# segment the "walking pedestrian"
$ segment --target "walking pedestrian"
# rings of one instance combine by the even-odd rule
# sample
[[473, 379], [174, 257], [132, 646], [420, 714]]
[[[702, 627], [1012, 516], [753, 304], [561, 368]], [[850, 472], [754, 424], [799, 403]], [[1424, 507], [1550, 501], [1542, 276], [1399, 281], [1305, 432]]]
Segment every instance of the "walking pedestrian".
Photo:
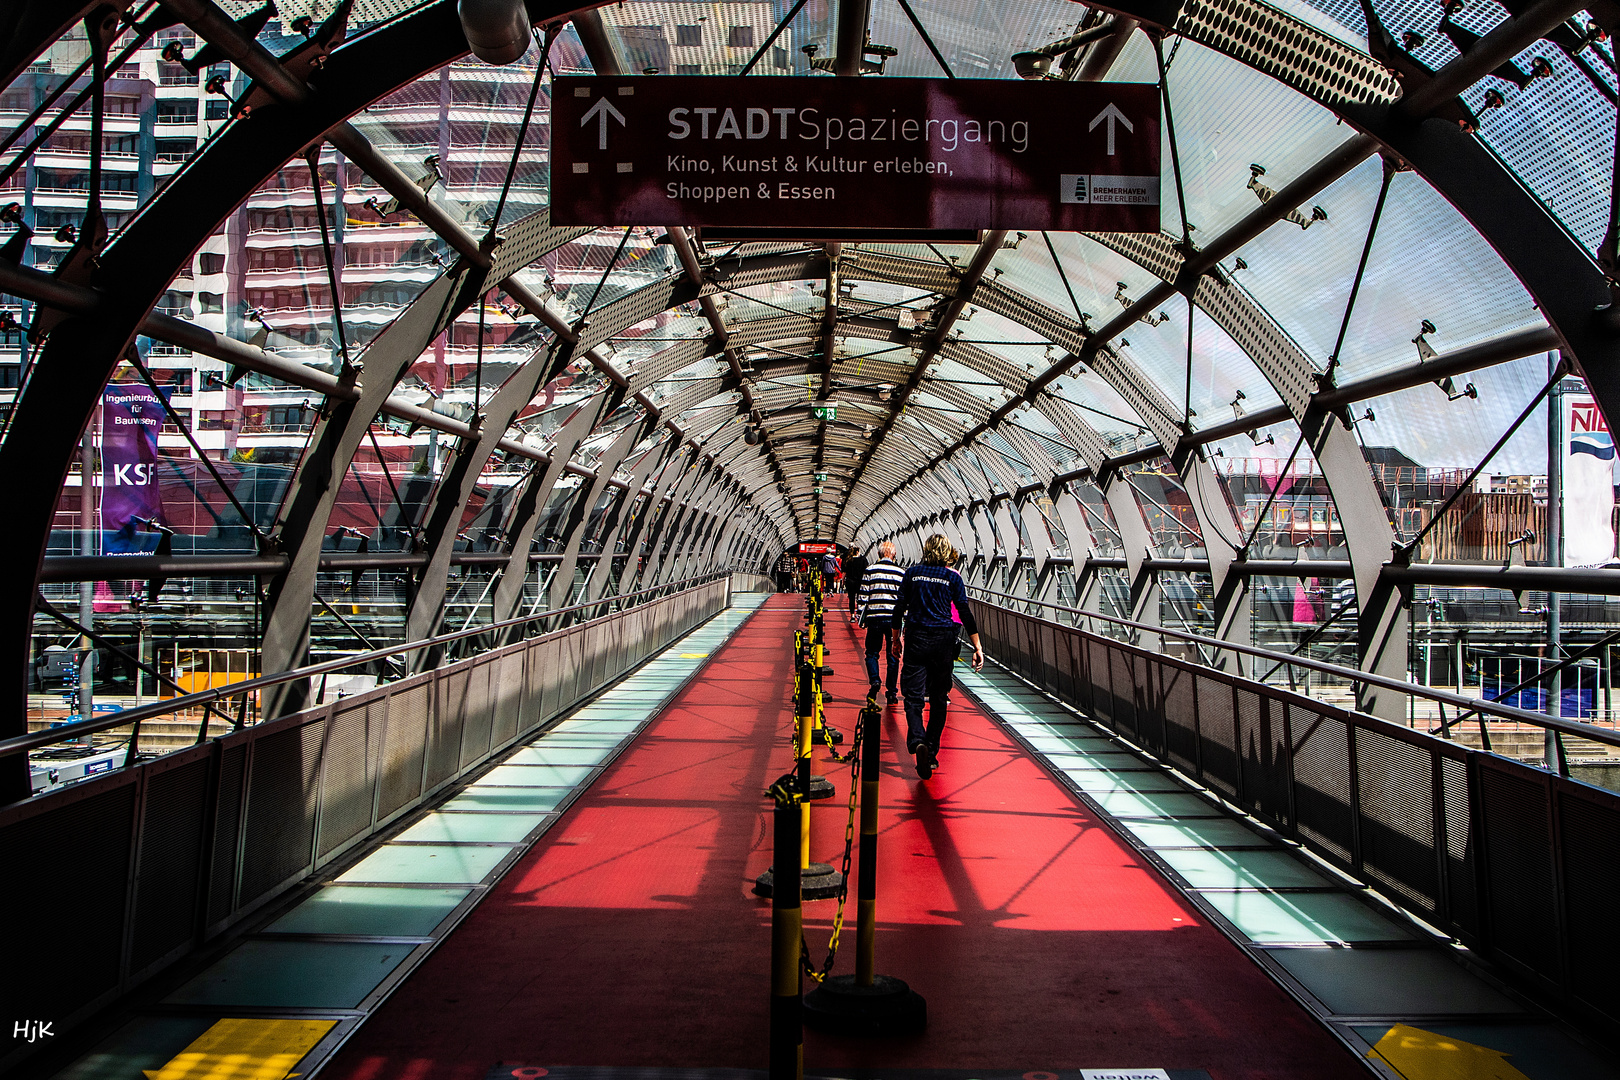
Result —
[[823, 595], [829, 595], [835, 592], [841, 569], [841, 562], [836, 550], [829, 550], [822, 556], [821, 569], [823, 577]]
[[[928, 779], [936, 768], [952, 680], [952, 666], [959, 653], [959, 635], [965, 628], [973, 648], [972, 663], [975, 672], [981, 668], [984, 660], [980, 638], [960, 574], [953, 567], [961, 556], [945, 536], [936, 533], [929, 537], [923, 546], [923, 563], [906, 570], [893, 612], [891, 633], [900, 647], [902, 659], [901, 683], [907, 719], [907, 749], [915, 755], [918, 777]], [[923, 709], [925, 699], [928, 705], [928, 722], [924, 726]]]
[[887, 704], [898, 703], [898, 677], [900, 662], [897, 643], [892, 636], [893, 612], [905, 571], [895, 561], [896, 549], [893, 543], [885, 541], [879, 545], [879, 559], [866, 568], [858, 593], [858, 613], [860, 624], [866, 629], [865, 660], [870, 682], [869, 697], [874, 700], [885, 683], [880, 679], [879, 655], [887, 643]]
[[868, 560], [862, 555], [860, 547], [852, 545], [842, 565], [846, 589], [849, 599], [849, 611], [852, 618], [856, 615], [857, 602], [864, 574], [869, 566]]

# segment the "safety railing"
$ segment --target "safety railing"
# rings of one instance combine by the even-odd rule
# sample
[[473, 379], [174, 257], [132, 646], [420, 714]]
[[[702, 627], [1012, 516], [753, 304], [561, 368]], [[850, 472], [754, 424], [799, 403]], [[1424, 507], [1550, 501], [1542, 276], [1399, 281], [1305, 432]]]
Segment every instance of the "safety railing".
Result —
[[[14, 919], [37, 940], [51, 942], [52, 961], [26, 978], [0, 984], [0, 1007], [7, 1016], [50, 1016], [61, 1032], [273, 901], [302, 880], [345, 854], [721, 610], [729, 603], [729, 574], [722, 572], [568, 609], [602, 614], [304, 711], [233, 731], [193, 747], [87, 779], [0, 809], [0, 860], [26, 876], [8, 898]], [[118, 722], [233, 696], [250, 689], [350, 668], [362, 658], [350, 657], [121, 713]], [[518, 630], [535, 620], [521, 619], [367, 654], [386, 657], [502, 627]], [[44, 742], [31, 736], [3, 744], [11, 756]], [[73, 733], [64, 728], [39, 734], [53, 741]]]
[[[1567, 736], [1620, 747], [1615, 730], [1428, 688], [1329, 663], [974, 588], [974, 610], [987, 650], [997, 661], [1228, 801], [1503, 967], [1571, 1011], [1620, 1031], [1620, 1001], [1612, 978], [1618, 951], [1606, 929], [1607, 910], [1620, 888], [1620, 796], [1551, 770], [1477, 749], [1238, 674], [1235, 662], [1216, 666], [1221, 652], [1328, 673], [1354, 685], [1434, 698], [1459, 710], [1540, 727], [1557, 743]], [[1086, 630], [1079, 620], [1093, 620], [1164, 644], [1152, 648]], [[1168, 655], [1169, 642], [1184, 643], [1186, 656]]]
[[[302, 680], [312, 680], [423, 650], [443, 651], [455, 643], [478, 637], [553, 630], [729, 577], [726, 572], [716, 572], [691, 579], [670, 583], [629, 594], [608, 596], [595, 600], [370, 651], [251, 679], [247, 679], [95, 718], [70, 723], [0, 741], [0, 759], [121, 727], [132, 726], [125, 765], [132, 764], [137, 754], [140, 722], [195, 709], [208, 710], [235, 698], [239, 716], [233, 726], [240, 728], [247, 713], [248, 696], [272, 687]], [[206, 716], [197, 738], [200, 743], [206, 738]]]

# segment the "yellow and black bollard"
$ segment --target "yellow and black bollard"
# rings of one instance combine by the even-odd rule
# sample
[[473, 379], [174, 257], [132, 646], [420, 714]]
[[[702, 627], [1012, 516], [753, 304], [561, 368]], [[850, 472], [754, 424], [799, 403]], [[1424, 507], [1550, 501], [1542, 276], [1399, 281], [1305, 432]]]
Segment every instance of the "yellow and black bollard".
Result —
[[796, 796], [777, 793], [774, 811], [774, 862], [785, 868], [772, 897], [771, 993], [769, 1021], [769, 1080], [801, 1080], [803, 1073], [803, 1044], [801, 982], [802, 913], [799, 870], [795, 858], [799, 827]]
[[830, 976], [803, 999], [803, 1020], [816, 1028], [842, 1034], [882, 1036], [918, 1032], [927, 1026], [926, 1001], [900, 979], [875, 973], [875, 924], [882, 710], [870, 705], [861, 713], [861, 803], [857, 901], [857, 955], [855, 975]]
[[[799, 835], [796, 872], [801, 876], [801, 894], [805, 900], [826, 899], [839, 895], [843, 884], [843, 875], [829, 864], [810, 861], [810, 800], [832, 796], [834, 787], [825, 778], [811, 775], [811, 743], [817, 687], [813, 671], [807, 668], [799, 675], [796, 702], [795, 757], [796, 790], [799, 796]], [[773, 861], [773, 867], [756, 878], [754, 892], [761, 896], [774, 896], [775, 873], [778, 863]], [[824, 788], [826, 795], [818, 794], [818, 786]]]

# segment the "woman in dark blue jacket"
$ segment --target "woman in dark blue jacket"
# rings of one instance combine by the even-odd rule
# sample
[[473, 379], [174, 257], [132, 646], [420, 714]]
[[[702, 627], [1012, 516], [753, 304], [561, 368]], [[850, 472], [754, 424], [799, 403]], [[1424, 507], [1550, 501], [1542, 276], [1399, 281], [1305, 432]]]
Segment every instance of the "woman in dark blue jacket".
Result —
[[[915, 756], [918, 776], [927, 780], [935, 769], [952, 681], [952, 666], [959, 653], [959, 633], [965, 628], [973, 647], [972, 666], [979, 671], [984, 658], [979, 636], [960, 574], [952, 568], [961, 556], [942, 534], [934, 534], [924, 543], [922, 564], [907, 569], [893, 613], [891, 651], [902, 655], [901, 685], [907, 719], [907, 748]], [[924, 698], [930, 707], [926, 729], [923, 722]]]

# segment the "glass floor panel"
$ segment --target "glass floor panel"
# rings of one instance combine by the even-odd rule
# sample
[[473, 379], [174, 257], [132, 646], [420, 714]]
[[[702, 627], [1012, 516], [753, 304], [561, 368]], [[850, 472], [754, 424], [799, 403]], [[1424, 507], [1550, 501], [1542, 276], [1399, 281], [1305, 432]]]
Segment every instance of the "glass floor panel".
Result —
[[639, 725], [636, 721], [605, 720], [597, 719], [571, 719], [562, 721], [548, 730], [543, 737], [548, 739], [563, 735], [624, 735], [634, 732]]
[[646, 719], [650, 710], [649, 706], [633, 704], [611, 705], [594, 704], [578, 710], [572, 715], [582, 719], [596, 719], [630, 721], [641, 721]]
[[471, 787], [506, 786], [549, 786], [572, 787], [579, 785], [592, 773], [593, 768], [581, 766], [524, 765], [501, 765], [492, 769]]
[[521, 841], [546, 818], [544, 814], [522, 814], [432, 813], [393, 839], [406, 842], [453, 843], [516, 843]]
[[570, 789], [559, 788], [477, 787], [468, 789], [444, 803], [441, 809], [448, 811], [521, 811], [543, 812], [553, 810], [572, 793]]
[[271, 933], [332, 934], [398, 937], [426, 937], [470, 893], [469, 889], [431, 889], [342, 886], [328, 886], [315, 893], [298, 906], [264, 929]]
[[1239, 823], [1228, 819], [1211, 820], [1190, 820], [1182, 822], [1127, 822], [1126, 827], [1147, 847], [1234, 847], [1266, 845], [1268, 841], [1259, 834]]
[[1131, 773], [1118, 773], [1095, 770], [1078, 769], [1064, 773], [1082, 791], [1092, 795], [1109, 792], [1120, 791], [1143, 793], [1185, 793], [1187, 789], [1163, 772], [1147, 771]]
[[143, 1016], [133, 1018], [56, 1076], [56, 1080], [129, 1080], [149, 1071], [155, 1073], [217, 1022], [213, 1017]]
[[1134, 771], [1149, 770], [1158, 771], [1155, 766], [1136, 755], [1112, 749], [1092, 751], [1074, 752], [1076, 748], [1067, 747], [1062, 751], [1049, 751], [1042, 755], [1055, 767], [1064, 771], [1072, 769], [1106, 769], [1112, 771]]
[[269, 1008], [354, 1008], [418, 946], [407, 944], [249, 940], [163, 999], [166, 1004]]
[[1128, 792], [1107, 792], [1094, 797], [1103, 810], [1117, 817], [1168, 818], [1222, 815], [1220, 809], [1198, 795], [1190, 793], [1155, 793], [1139, 794]]
[[362, 882], [442, 884], [478, 884], [512, 850], [505, 846], [454, 846], [384, 845], [339, 877], [339, 882]]
[[1171, 849], [1157, 852], [1157, 856], [1183, 877], [1196, 889], [1245, 888], [1309, 888], [1331, 886], [1332, 882], [1289, 853], [1281, 850], [1239, 851], [1218, 851], [1206, 849]]
[[1274, 949], [1267, 954], [1303, 984], [1307, 990], [1337, 1015], [1451, 1015], [1473, 1013], [1517, 1013], [1523, 1011], [1516, 1003], [1441, 954], [1431, 950], [1391, 949], [1319, 949]]
[[554, 744], [547, 738], [530, 745], [520, 748], [507, 757], [507, 764], [522, 765], [593, 766], [599, 764], [611, 755], [613, 747], [571, 747]]
[[1404, 940], [1412, 937], [1411, 932], [1382, 916], [1367, 904], [1352, 896], [1342, 893], [1206, 892], [1201, 897], [1256, 943], [1295, 942], [1360, 942]]

